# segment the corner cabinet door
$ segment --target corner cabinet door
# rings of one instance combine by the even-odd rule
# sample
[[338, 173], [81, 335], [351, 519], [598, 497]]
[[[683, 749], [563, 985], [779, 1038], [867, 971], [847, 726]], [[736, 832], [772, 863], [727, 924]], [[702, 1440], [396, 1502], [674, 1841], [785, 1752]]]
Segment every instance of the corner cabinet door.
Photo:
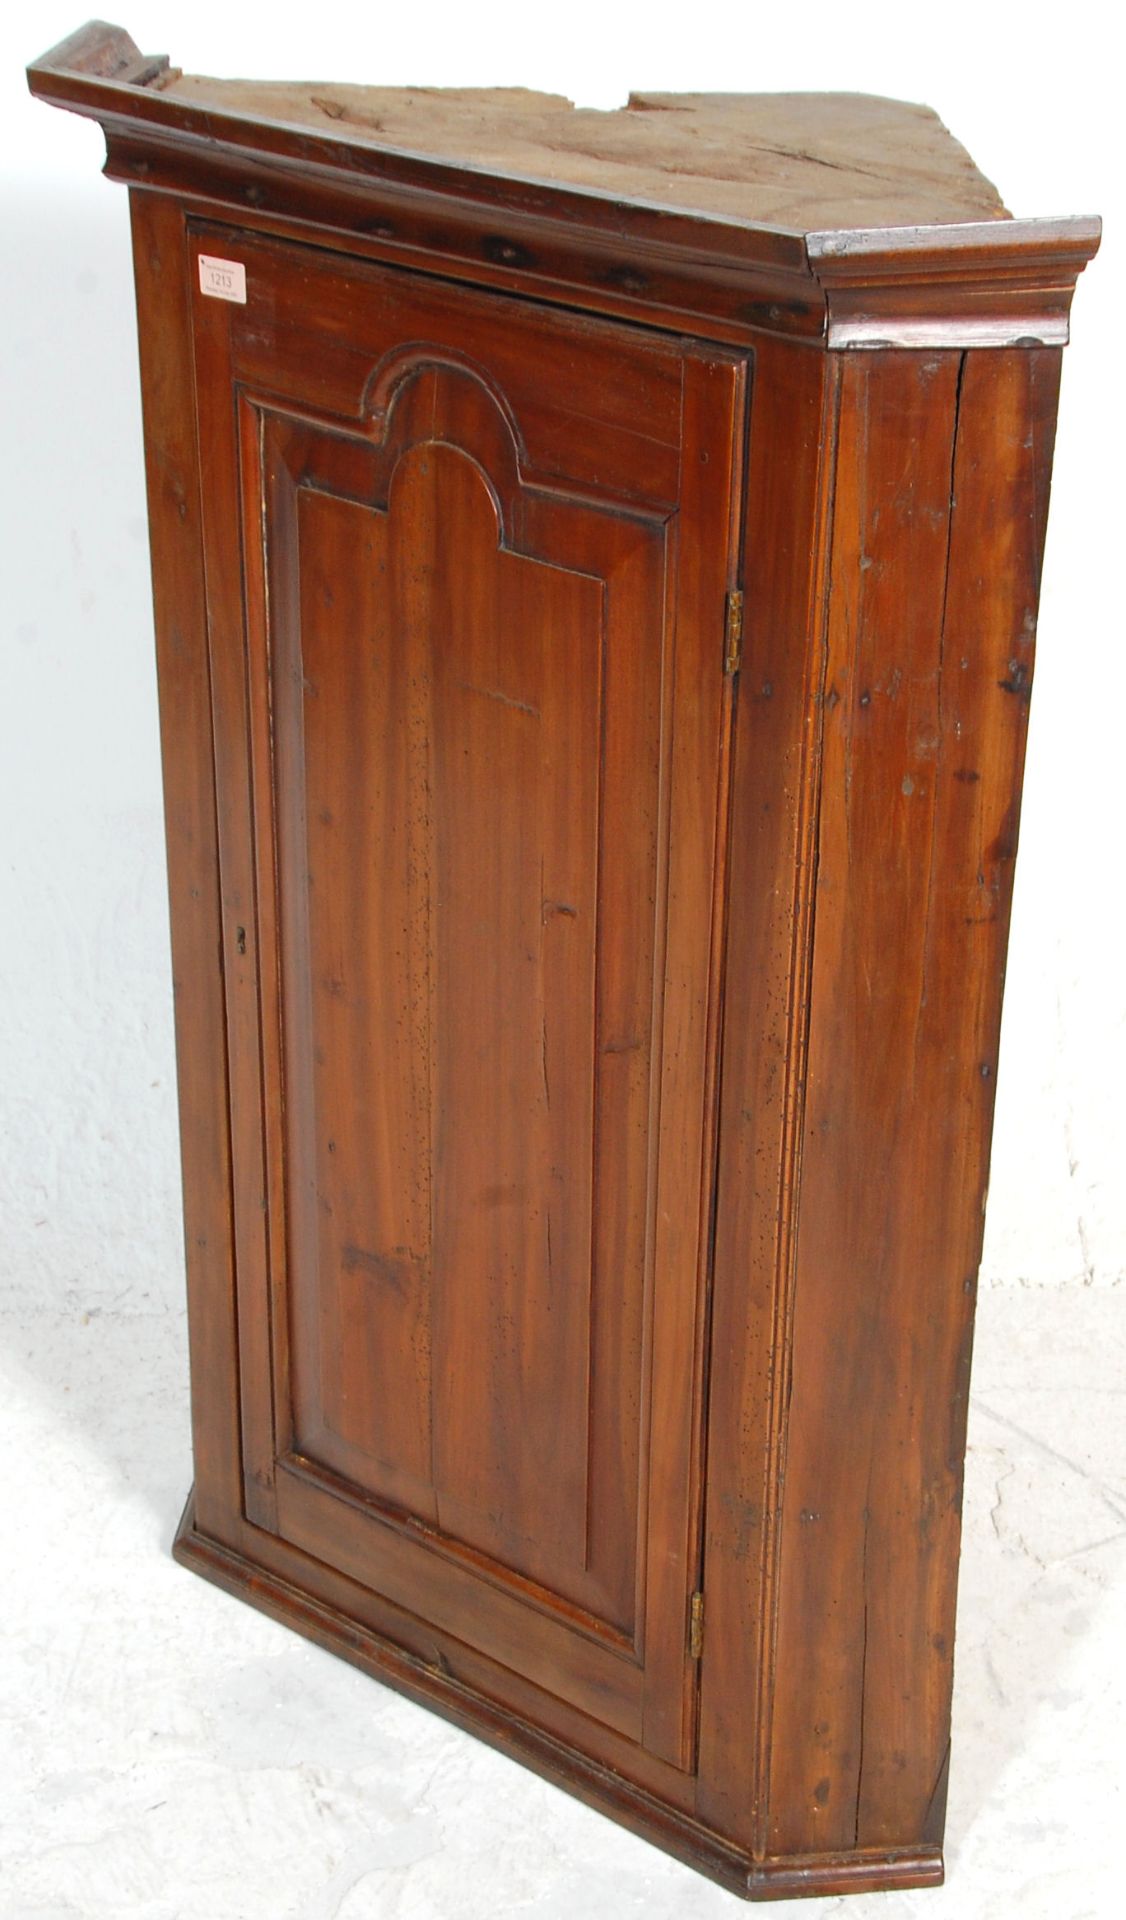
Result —
[[[689, 1623], [700, 1573], [702, 1424], [730, 682], [724, 675], [724, 625], [743, 438], [744, 368], [724, 352], [198, 223], [191, 248], [224, 921], [245, 1518], [680, 1768], [693, 1768], [696, 1690]], [[200, 276], [196, 255], [234, 262], [240, 273]]]

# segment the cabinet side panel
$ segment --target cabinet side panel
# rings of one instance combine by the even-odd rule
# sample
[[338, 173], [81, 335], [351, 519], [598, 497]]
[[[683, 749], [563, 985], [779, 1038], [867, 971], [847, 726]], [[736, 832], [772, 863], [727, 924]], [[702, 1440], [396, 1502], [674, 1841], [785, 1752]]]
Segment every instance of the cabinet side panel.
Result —
[[791, 1393], [782, 1526], [769, 1827], [772, 1854], [939, 1842], [944, 1815], [968, 1369], [992, 1118], [1004, 962], [1058, 374], [1057, 352], [848, 356], [845, 365], [833, 539], [809, 1057], [798, 1227]]
[[827, 503], [824, 486], [835, 408], [836, 358], [766, 341], [755, 354], [743, 540], [744, 637], [737, 691], [731, 790], [728, 919], [721, 1070], [703, 1582], [705, 1605], [697, 1807], [701, 1817], [747, 1847], [755, 1846], [761, 1818], [758, 1784], [768, 1691], [763, 1685], [771, 1625], [773, 1477], [785, 1386], [784, 1354], [790, 1256], [784, 1205], [794, 1163], [793, 1115], [800, 1090], [819, 688], [824, 664], [819, 588]]
[[131, 203], [163, 762], [192, 1378], [197, 1525], [204, 1531], [231, 1540], [240, 1514], [238, 1408], [231, 1244], [231, 1188], [226, 1033], [222, 985], [220, 905], [210, 696], [190, 319], [186, 284], [184, 214], [174, 202], [148, 193], [134, 194]]

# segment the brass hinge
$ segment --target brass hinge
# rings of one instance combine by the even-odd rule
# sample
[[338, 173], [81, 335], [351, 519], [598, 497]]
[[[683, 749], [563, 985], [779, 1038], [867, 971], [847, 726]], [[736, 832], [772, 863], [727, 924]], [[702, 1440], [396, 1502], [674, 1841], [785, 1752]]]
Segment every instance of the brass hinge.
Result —
[[700, 1590], [692, 1594], [690, 1602], [688, 1647], [689, 1657], [695, 1660], [701, 1659], [703, 1647], [704, 1613], [704, 1596]]
[[743, 594], [741, 590], [732, 590], [727, 594], [726, 601], [724, 672], [731, 675], [738, 672], [741, 665], [743, 622]]

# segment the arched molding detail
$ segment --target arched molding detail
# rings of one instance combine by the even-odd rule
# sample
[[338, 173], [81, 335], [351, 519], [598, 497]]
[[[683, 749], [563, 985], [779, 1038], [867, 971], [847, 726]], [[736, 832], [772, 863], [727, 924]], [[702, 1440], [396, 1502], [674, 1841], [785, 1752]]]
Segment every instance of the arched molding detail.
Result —
[[373, 371], [365, 385], [361, 411], [375, 429], [383, 428], [379, 457], [379, 491], [386, 499], [399, 459], [414, 448], [426, 443], [447, 445], [474, 463], [493, 497], [503, 533], [519, 523], [518, 500], [526, 484], [521, 470], [525, 451], [520, 431], [508, 402], [488, 377], [468, 358], [425, 343], [413, 343], [390, 352]]

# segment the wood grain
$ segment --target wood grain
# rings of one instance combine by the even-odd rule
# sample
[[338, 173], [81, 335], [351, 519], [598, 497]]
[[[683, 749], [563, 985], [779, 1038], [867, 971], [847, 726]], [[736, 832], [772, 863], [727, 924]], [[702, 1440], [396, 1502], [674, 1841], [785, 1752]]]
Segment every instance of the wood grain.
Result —
[[770, 1850], [905, 1844], [940, 1834], [946, 1775], [966, 1392], [994, 1095], [1004, 955], [1058, 367], [1054, 354], [866, 356], [845, 363], [833, 547], [811, 1017], [801, 1181], [770, 1785]]
[[183, 211], [175, 202], [152, 195], [130, 199], [140, 355], [165, 813], [187, 1282], [193, 1306], [188, 1329], [193, 1382], [192, 1437], [199, 1480], [197, 1510], [202, 1526], [217, 1529], [242, 1500], [230, 1207], [231, 1162], [215, 783], [201, 509], [193, 394], [191, 313], [186, 297], [186, 237]]
[[424, 89], [231, 81], [178, 73], [159, 84], [176, 102], [343, 135], [377, 148], [398, 148], [508, 177], [558, 183], [616, 197], [798, 230], [810, 227], [897, 226], [1007, 217], [999, 195], [930, 108], [859, 94], [706, 94], [632, 93], [626, 106], [613, 110], [577, 109], [560, 96], [519, 89]]
[[544, 1701], [533, 1701], [530, 1713], [497, 1708], [492, 1698], [455, 1677], [445, 1664], [410, 1655], [400, 1642], [357, 1628], [353, 1617], [320, 1598], [305, 1581], [297, 1586], [198, 1532], [190, 1499], [177, 1534], [175, 1556], [186, 1566], [361, 1668], [377, 1679], [468, 1730], [739, 1896], [752, 1902], [942, 1885], [942, 1854], [935, 1845], [753, 1861], [677, 1802], [675, 1779], [665, 1784], [659, 1796], [636, 1782], [636, 1764], [627, 1775], [610, 1764], [586, 1757], [584, 1736], [565, 1744], [544, 1730]]
[[[733, 559], [742, 417], [737, 364], [353, 272], [346, 281], [281, 249], [255, 249], [246, 308], [202, 304], [198, 334], [217, 721], [226, 803], [220, 836], [233, 929], [228, 969], [247, 1514], [266, 1527], [533, 1677], [680, 1766], [692, 1761], [696, 1675], [684, 1623], [699, 1560], [699, 1450], [716, 1012], [716, 913], [728, 703], [721, 639]], [[598, 382], [632, 392], [646, 410], [590, 423]], [[567, 349], [550, 397], [534, 385], [527, 352]], [[238, 590], [239, 512], [247, 598]]]
[[746, 607], [743, 662], [738, 685], [730, 828], [730, 860], [709, 1398], [705, 1554], [706, 1654], [701, 1672], [700, 1815], [762, 1856], [775, 1596], [773, 1557], [787, 1397], [794, 1191], [808, 1010], [808, 968], [825, 634], [823, 559], [830, 526], [837, 364], [773, 342], [756, 356], [743, 537]]
[[[751, 1900], [933, 1884], [941, 1879], [968, 1369], [1060, 354], [1075, 277], [1098, 245], [1097, 221], [1014, 221], [927, 110], [847, 97], [642, 96], [604, 116], [549, 98], [198, 82], [94, 22], [30, 69], [33, 92], [103, 122], [111, 175], [131, 181], [177, 1003], [196, 1486], [175, 1550], [182, 1561], [485, 1737]], [[245, 304], [200, 296], [200, 250], [245, 266]], [[742, 660], [730, 658], [734, 593], [744, 600]]]

